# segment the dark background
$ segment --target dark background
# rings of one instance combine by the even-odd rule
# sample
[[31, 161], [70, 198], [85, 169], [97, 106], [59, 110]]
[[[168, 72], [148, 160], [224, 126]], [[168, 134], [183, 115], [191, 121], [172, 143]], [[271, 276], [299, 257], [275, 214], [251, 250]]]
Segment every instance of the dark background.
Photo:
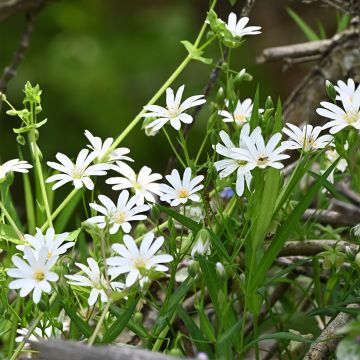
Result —
[[[20, 106], [23, 86], [27, 80], [39, 84], [43, 90], [43, 117], [48, 117], [48, 124], [41, 128], [39, 144], [46, 160], [52, 160], [58, 150], [73, 158], [87, 142], [82, 132], [86, 129], [101, 137], [116, 137], [141, 109], [187, 54], [180, 40], [188, 40], [193, 42], [206, 15], [209, 1], [201, 0], [112, 1], [96, 0], [62, 0], [51, 3], [39, 13], [26, 57], [19, 67], [17, 77], [10, 82], [7, 97], [16, 106]], [[253, 96], [256, 85], [260, 81], [262, 100], [268, 95], [275, 97], [280, 96], [284, 100], [305, 74], [309, 65], [302, 65], [283, 72], [279, 63], [256, 65], [255, 58], [267, 47], [306, 41], [305, 36], [286, 12], [286, 6], [290, 6], [316, 29], [316, 21], [322, 21], [330, 37], [336, 29], [336, 15], [334, 10], [321, 7], [317, 4], [306, 5], [298, 1], [276, 0], [258, 0], [250, 16], [250, 25], [262, 25], [263, 35], [246, 38], [246, 43], [232, 55], [232, 65], [239, 70], [244, 67], [254, 76], [254, 81], [244, 84], [242, 97]], [[132, 156], [136, 161], [135, 170], [145, 164], [160, 172], [164, 171], [170, 150], [162, 135], [147, 138], [139, 125], [121, 145], [130, 147]], [[24, 26], [24, 17], [20, 14], [0, 23], [0, 70], [9, 63]], [[200, 94], [207, 80], [212, 67], [193, 61], [174, 83], [174, 88], [186, 83], [185, 96]], [[0, 117], [0, 156], [2, 162], [17, 156], [17, 146], [12, 128], [18, 126], [18, 121], [5, 115], [3, 107]], [[240, 13], [242, 6], [241, 0], [232, 8], [227, 0], [219, 0], [216, 10], [220, 17], [226, 21], [229, 11]], [[190, 135], [190, 141], [197, 139], [209, 114], [204, 110]], [[218, 45], [214, 44], [205, 55], [219, 58]], [[163, 104], [163, 97], [158, 104]]]

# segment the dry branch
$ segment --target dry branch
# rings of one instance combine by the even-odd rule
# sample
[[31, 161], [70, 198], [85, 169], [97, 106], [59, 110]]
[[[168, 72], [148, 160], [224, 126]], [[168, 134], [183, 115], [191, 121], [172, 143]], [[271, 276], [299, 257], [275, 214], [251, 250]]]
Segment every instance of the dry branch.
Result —
[[[329, 359], [330, 355], [333, 354], [336, 349], [339, 339], [336, 335], [336, 331], [342, 327], [352, 319], [352, 316], [346, 313], [339, 313], [326, 327], [318, 338], [316, 342], [311, 345], [309, 349], [304, 358], [304, 360], [322, 360]], [[346, 306], [349, 308], [359, 308], [359, 304], [353, 304]]]
[[71, 342], [59, 340], [49, 340], [51, 341], [34, 342], [30, 345], [36, 350], [41, 352], [38, 359], [45, 360], [96, 360], [100, 359], [105, 360], [123, 360], [127, 359], [138, 360], [170, 360], [175, 358], [155, 352], [153, 352], [129, 346], [106, 346], [90, 347], [81, 343]]
[[314, 219], [318, 222], [325, 224], [328, 224], [338, 226], [353, 226], [360, 223], [360, 214], [356, 213], [347, 212], [346, 214], [331, 210], [327, 210], [307, 209], [304, 213], [302, 217], [303, 220], [307, 220]]
[[1, 21], [11, 16], [15, 15], [19, 13], [27, 13], [40, 10], [44, 6], [47, 1], [45, 0], [0, 0], [0, 21]]
[[359, 15], [360, 13], [360, 2], [357, 0], [302, 0], [303, 3], [311, 3], [316, 1], [320, 1], [322, 4], [333, 7], [338, 10], [349, 13], [355, 15]]

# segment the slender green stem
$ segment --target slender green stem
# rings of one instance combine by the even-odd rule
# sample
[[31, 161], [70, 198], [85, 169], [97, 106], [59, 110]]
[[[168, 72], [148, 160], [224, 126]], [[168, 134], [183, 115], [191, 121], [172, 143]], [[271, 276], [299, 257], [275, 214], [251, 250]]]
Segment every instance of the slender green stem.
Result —
[[181, 158], [176, 149], [176, 148], [171, 140], [171, 139], [168, 133], [164, 127], [162, 129], [170, 145], [170, 146], [176, 157], [183, 167], [186, 168], [186, 165]]
[[[61, 212], [75, 195], [76, 195], [79, 190], [80, 189], [73, 189], [72, 191], [63, 201], [50, 216], [50, 221], [54, 220]], [[50, 223], [49, 220], [41, 227], [41, 231], [45, 231], [51, 222]]]
[[[28, 340], [31, 335], [40, 322], [44, 315], [44, 313], [40, 313], [35, 319], [30, 327], [28, 332], [24, 338], [19, 344], [15, 351], [11, 357], [10, 360], [16, 360], [21, 352], [25, 344]], [[50, 297], [49, 304], [51, 306], [55, 299], [57, 295], [57, 293], [52, 293], [54, 294]]]
[[186, 140], [183, 133], [182, 129], [180, 129], [179, 134], [181, 145], [182, 149], [183, 149], [187, 165], [190, 166], [190, 157], [187, 148], [186, 144]]
[[1, 200], [0, 202], [0, 208], [4, 214], [6, 219], [7, 219], [9, 223], [13, 228], [17, 234], [20, 240], [21, 240], [25, 241], [24, 237], [21, 231], [20, 230], [17, 226], [15, 222], [11, 217], [9, 213], [2, 202]]
[[108, 301], [105, 307], [104, 308], [99, 320], [93, 333], [90, 338], [88, 342], [88, 346], [91, 346], [94, 342], [99, 332], [107, 314], [111, 303], [110, 299], [108, 299]]
[[19, 317], [16, 313], [20, 313], [21, 302], [21, 298], [19, 297], [16, 298], [15, 310], [15, 314], [12, 315], [11, 322], [11, 328], [9, 346], [8, 352], [8, 356], [9, 358], [12, 354], [14, 349], [16, 334], [18, 325]]

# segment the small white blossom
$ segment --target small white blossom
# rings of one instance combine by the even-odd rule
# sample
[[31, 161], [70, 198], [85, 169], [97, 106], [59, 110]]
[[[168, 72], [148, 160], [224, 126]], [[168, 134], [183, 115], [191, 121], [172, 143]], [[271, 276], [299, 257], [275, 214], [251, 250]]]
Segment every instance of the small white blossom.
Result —
[[129, 200], [129, 192], [126, 190], [122, 190], [119, 196], [116, 204], [108, 197], [104, 195], [99, 195], [99, 200], [104, 206], [94, 203], [90, 203], [91, 207], [103, 215], [91, 217], [87, 221], [91, 223], [96, 223], [100, 228], [104, 228], [108, 223], [110, 226], [110, 234], [114, 234], [119, 231], [120, 226], [125, 233], [129, 233], [131, 229], [131, 225], [130, 222], [134, 221], [145, 220], [147, 216], [139, 213], [148, 211], [151, 208], [147, 205], [142, 205], [136, 206], [136, 204], [139, 199], [140, 195], [132, 196]]
[[351, 103], [353, 99], [357, 97], [360, 91], [360, 84], [356, 87], [355, 83], [353, 79], [349, 78], [346, 84], [344, 81], [340, 80], [337, 82], [337, 86], [333, 86], [338, 94], [336, 98], [336, 100], [341, 100], [342, 97], [346, 97]]
[[175, 168], [170, 175], [165, 176], [167, 180], [171, 186], [164, 184], [160, 184], [160, 188], [163, 193], [160, 198], [160, 200], [168, 202], [172, 206], [177, 206], [181, 204], [186, 204], [190, 200], [196, 202], [200, 202], [200, 196], [196, 192], [202, 189], [204, 185], [199, 184], [204, 178], [203, 174], [195, 177], [196, 178], [191, 179], [191, 168], [189, 167], [184, 170], [183, 180], [180, 177], [179, 173]]
[[128, 287], [134, 284], [138, 280], [140, 280], [140, 286], [147, 278], [147, 274], [150, 270], [164, 272], [168, 270], [168, 267], [161, 264], [170, 262], [173, 260], [173, 256], [167, 254], [155, 255], [163, 244], [164, 240], [162, 236], [154, 240], [154, 233], [147, 233], [138, 249], [136, 243], [132, 237], [125, 234], [123, 238], [124, 244], [113, 244], [112, 248], [119, 256], [114, 256], [107, 259], [107, 263], [109, 266], [108, 274], [115, 278], [121, 274], [127, 274], [126, 279], [126, 286]]
[[[70, 233], [64, 233], [56, 235], [54, 228], [50, 227], [47, 231], [45, 237], [40, 228], [36, 228], [36, 232], [35, 236], [27, 234], [24, 235], [25, 239], [34, 251], [35, 258], [37, 257], [43, 247], [46, 247], [48, 254], [48, 258], [57, 257], [66, 253], [67, 250], [75, 244], [73, 241], [66, 241]], [[17, 248], [22, 251], [24, 250], [25, 246], [23, 245], [18, 245]]]
[[287, 140], [282, 143], [286, 148], [291, 149], [302, 149], [306, 152], [313, 151], [324, 148], [329, 145], [330, 145], [334, 137], [330, 135], [326, 135], [318, 136], [323, 129], [323, 128], [319, 126], [313, 127], [312, 125], [306, 124], [302, 129], [290, 123], [287, 123], [288, 128], [283, 128], [283, 132], [293, 140]]
[[333, 103], [324, 101], [319, 104], [323, 107], [315, 109], [320, 116], [331, 119], [331, 120], [323, 126], [323, 129], [327, 129], [330, 128], [329, 132], [332, 134], [336, 134], [343, 129], [348, 127], [352, 127], [360, 131], [360, 113], [359, 109], [360, 105], [360, 91], [356, 91], [351, 99], [348, 95], [340, 91], [339, 98], [342, 104], [343, 108]]
[[249, 18], [248, 17], [244, 17], [240, 18], [237, 22], [237, 17], [235, 13], [231, 12], [229, 15], [228, 19], [228, 23], [226, 24], [226, 28], [231, 32], [233, 36], [237, 37], [241, 37], [249, 35], [256, 35], [261, 34], [261, 27], [259, 26], [252, 26], [246, 27], [247, 23], [249, 22]]
[[[93, 306], [96, 302], [98, 298], [104, 303], [108, 301], [108, 297], [105, 291], [108, 287], [105, 277], [101, 273], [99, 267], [97, 263], [93, 258], [89, 257], [87, 260], [88, 266], [80, 263], [75, 263], [84, 273], [86, 275], [65, 275], [66, 278], [70, 280], [68, 283], [74, 285], [82, 287], [92, 287], [88, 298], [88, 302], [89, 306]], [[124, 284], [119, 282], [115, 282], [111, 281], [110, 284], [111, 290], [120, 290], [124, 288]]]
[[[249, 190], [250, 187], [252, 176], [250, 171], [251, 167], [247, 161], [239, 159], [239, 156], [232, 149], [247, 149], [245, 144], [243, 140], [245, 136], [249, 136], [250, 131], [250, 124], [246, 124], [242, 127], [239, 139], [239, 147], [236, 147], [231, 140], [229, 135], [225, 131], [221, 131], [219, 135], [223, 143], [224, 144], [218, 143], [215, 147], [215, 152], [227, 158], [215, 162], [214, 165], [216, 169], [219, 173], [220, 178], [224, 178], [230, 176], [233, 172], [237, 171], [236, 192], [238, 196], [242, 196], [246, 185]], [[255, 133], [261, 131], [259, 129], [255, 131], [250, 135], [251, 138], [255, 137]]]
[[9, 172], [13, 172], [28, 173], [29, 171], [28, 169], [32, 168], [32, 165], [27, 162], [28, 161], [23, 161], [18, 159], [14, 159], [8, 161], [1, 165], [0, 166], [0, 180], [4, 178]]
[[179, 130], [181, 126], [181, 122], [188, 124], [192, 123], [193, 119], [191, 115], [184, 113], [188, 109], [202, 104], [206, 102], [203, 95], [198, 95], [192, 96], [181, 102], [184, 89], [184, 85], [182, 85], [177, 91], [175, 96], [172, 89], [168, 88], [166, 91], [166, 107], [162, 107], [157, 105], [147, 105], [143, 108], [149, 112], [145, 114], [144, 113], [143, 117], [154, 117], [158, 118], [147, 125], [146, 124], [146, 128], [152, 128], [153, 131], [157, 131], [169, 121], [170, 121], [171, 126], [177, 130]]
[[[36, 327], [32, 332], [32, 333], [27, 340], [28, 341], [32, 342], [36, 342], [42, 339], [50, 339], [56, 330], [52, 325], [44, 327], [43, 326], [39, 327]], [[29, 329], [25, 328], [21, 328], [16, 330], [18, 335], [15, 340], [18, 343], [23, 341], [26, 337], [29, 331]]]
[[249, 97], [242, 102], [238, 100], [236, 107], [233, 113], [230, 112], [226, 110], [221, 110], [217, 113], [223, 117], [223, 121], [226, 122], [234, 122], [237, 124], [236, 125], [240, 126], [244, 125], [248, 121], [251, 116], [253, 105], [252, 101]]
[[[325, 153], [326, 159], [328, 160], [329, 166], [333, 163], [335, 162], [335, 161], [339, 156], [339, 155], [335, 148], [334, 148], [327, 150]], [[338, 162], [335, 168], [341, 172], [342, 173], [344, 173], [348, 166], [347, 161], [343, 158], [341, 158]], [[348, 144], [346, 143], [344, 147], [346, 151], [348, 148]]]
[[240, 149], [236, 148], [231, 151], [238, 155], [239, 160], [243, 160], [248, 162], [250, 169], [272, 167], [277, 169], [281, 169], [285, 166], [279, 161], [289, 158], [289, 155], [281, 153], [286, 150], [285, 146], [277, 146], [281, 140], [281, 133], [277, 133], [272, 136], [266, 145], [259, 126], [253, 131], [253, 137], [244, 136], [243, 140], [246, 145], [247, 149]]
[[49, 282], [57, 281], [59, 277], [55, 272], [50, 271], [56, 262], [58, 258], [54, 256], [48, 259], [48, 250], [45, 246], [39, 251], [37, 259], [34, 255], [33, 250], [29, 247], [24, 247], [24, 252], [27, 262], [15, 255], [12, 258], [13, 263], [16, 267], [8, 270], [7, 273], [10, 277], [17, 278], [8, 284], [10, 289], [20, 289], [20, 297], [25, 297], [33, 290], [33, 300], [37, 305], [41, 298], [42, 292], [50, 293], [51, 289], [51, 286]]
[[56, 181], [57, 183], [51, 188], [54, 190], [69, 182], [73, 183], [74, 187], [78, 189], [84, 186], [89, 190], [93, 190], [94, 184], [90, 177], [91, 176], [99, 176], [106, 175], [106, 170], [109, 170], [109, 164], [99, 164], [89, 165], [94, 161], [97, 156], [96, 152], [89, 153], [89, 149], [82, 149], [78, 155], [75, 164], [65, 155], [57, 152], [56, 157], [60, 164], [55, 162], [47, 162], [48, 166], [61, 172], [61, 173], [49, 177], [46, 181], [47, 183]]
[[123, 176], [119, 177], [112, 177], [106, 180], [106, 184], [111, 184], [113, 190], [121, 190], [130, 188], [134, 189], [136, 195], [139, 195], [139, 198], [137, 202], [137, 205], [143, 204], [145, 200], [152, 202], [156, 202], [154, 195], [163, 195], [160, 189], [160, 185], [155, 181], [162, 179], [162, 175], [156, 173], [152, 173], [152, 170], [146, 166], [143, 167], [137, 175], [132, 168], [126, 164], [117, 162], [116, 165], [112, 165], [111, 169]]
[[135, 161], [131, 158], [125, 155], [131, 151], [129, 149], [124, 147], [115, 149], [109, 154], [108, 159], [102, 159], [108, 152], [113, 142], [113, 138], [108, 138], [103, 142], [101, 138], [94, 136], [87, 130], [84, 131], [85, 135], [90, 142], [90, 145], [87, 145], [87, 147], [97, 154], [96, 159], [102, 161], [108, 160], [109, 162], [120, 161]]
[[204, 240], [200, 237], [199, 237], [194, 244], [191, 251], [191, 256], [194, 257], [198, 254], [199, 255], [210, 255], [211, 253], [210, 242], [209, 240], [203, 241]]

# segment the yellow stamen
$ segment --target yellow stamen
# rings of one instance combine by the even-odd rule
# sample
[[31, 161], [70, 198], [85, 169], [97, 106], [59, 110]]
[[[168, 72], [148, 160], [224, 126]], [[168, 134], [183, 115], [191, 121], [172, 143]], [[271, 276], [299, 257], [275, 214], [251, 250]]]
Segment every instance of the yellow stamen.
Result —
[[182, 198], [186, 198], [190, 195], [189, 194], [188, 190], [184, 189], [180, 189], [178, 193], [179, 197]]
[[35, 272], [33, 276], [34, 279], [39, 282], [45, 279], [45, 276], [44, 272], [40, 271], [36, 272]]

